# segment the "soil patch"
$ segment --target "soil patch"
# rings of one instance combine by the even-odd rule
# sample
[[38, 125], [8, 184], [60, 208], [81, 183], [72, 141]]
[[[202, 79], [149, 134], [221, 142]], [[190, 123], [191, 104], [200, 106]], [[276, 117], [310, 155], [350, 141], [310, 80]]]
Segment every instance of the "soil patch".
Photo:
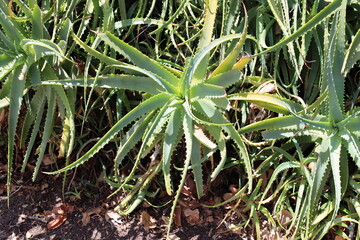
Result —
[[[75, 193], [66, 195], [66, 205], [62, 199], [62, 178], [42, 175], [36, 184], [18, 174], [14, 174], [10, 204], [10, 208], [7, 207], [4, 173], [1, 173], [0, 184], [0, 227], [0, 239], [50, 239], [54, 240], [61, 239], [75, 240], [84, 239], [164, 239], [167, 231], [166, 224], [168, 214], [171, 206], [166, 206], [162, 208], [155, 208], [143, 205], [130, 215], [122, 216], [113, 211], [114, 199], [105, 198], [112, 192], [107, 185], [98, 186], [94, 188], [81, 189], [78, 197]], [[198, 224], [188, 223], [193, 212], [187, 211], [187, 218], [183, 215], [181, 220], [182, 226], [174, 226], [171, 231], [171, 239], [189, 239], [193, 240], [210, 239], [246, 239], [246, 236], [232, 233], [220, 233], [226, 230], [226, 223], [219, 228], [217, 226], [226, 212], [226, 209], [206, 209], [201, 207], [196, 210]]]

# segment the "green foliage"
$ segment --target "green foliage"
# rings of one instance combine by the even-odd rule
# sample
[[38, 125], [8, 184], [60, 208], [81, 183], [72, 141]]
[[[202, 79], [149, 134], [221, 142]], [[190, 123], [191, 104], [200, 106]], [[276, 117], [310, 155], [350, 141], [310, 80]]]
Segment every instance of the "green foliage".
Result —
[[[106, 183], [117, 189], [113, 194], [125, 189], [127, 195], [116, 208], [121, 214], [130, 214], [143, 201], [156, 196], [162, 189], [173, 198], [169, 226], [171, 226], [176, 206], [189, 173], [194, 179], [198, 198], [209, 194], [207, 190], [223, 170], [237, 165], [245, 173], [239, 176], [239, 191], [229, 200], [211, 207], [217, 207], [238, 200], [227, 216], [242, 204], [245, 216], [239, 227], [254, 226], [257, 239], [261, 239], [261, 219], [268, 219], [270, 228], [281, 229], [278, 236], [298, 239], [320, 239], [329, 232], [351, 239], [351, 229], [359, 220], [360, 119], [358, 78], [360, 51], [360, 21], [355, 17], [360, 11], [357, 1], [336, 0], [330, 1], [282, 0], [166, 1], [91, 1], [0, 1], [0, 111], [8, 111], [8, 157], [7, 192], [9, 197], [16, 136], [19, 131], [19, 146], [26, 149], [22, 167], [25, 172], [28, 161], [35, 164], [33, 181], [39, 172], [44, 155], [53, 151], [66, 160], [61, 170], [46, 170], [53, 174], [64, 173], [65, 188], [67, 172], [100, 155], [110, 145], [116, 148], [113, 158], [111, 174], [104, 170]], [[286, 223], [281, 220], [283, 212], [291, 214], [293, 219]], [[83, 154], [84, 146], [94, 141], [94, 145]], [[273, 86], [276, 92], [265, 90], [267, 86]], [[76, 160], [72, 151], [79, 148]], [[101, 137], [87, 140], [93, 134]], [[348, 230], [340, 233], [338, 226]], [[34, 152], [37, 156], [36, 162], [32, 159]], [[153, 184], [160, 186], [155, 192]], [[104, 123], [98, 128], [98, 121]], [[55, 142], [55, 149], [49, 142]]]
[[[236, 144], [244, 162], [249, 184], [249, 193], [252, 189], [252, 169], [246, 147], [237, 131], [224, 115], [224, 110], [229, 107], [226, 97], [225, 87], [232, 85], [241, 80], [241, 71], [231, 69], [236, 62], [236, 56], [242, 47], [246, 33], [230, 35], [211, 41], [214, 22], [216, 14], [216, 2], [208, 1], [205, 13], [204, 31], [196, 54], [188, 59], [184, 69], [174, 74], [175, 70], [151, 59], [110, 32], [97, 33], [97, 39], [130, 61], [132, 64], [117, 61], [115, 58], [107, 56], [93, 47], [89, 46], [74, 34], [73, 37], [78, 45], [109, 68], [121, 70], [128, 74], [106, 75], [99, 75], [98, 77], [74, 80], [48, 80], [42, 84], [53, 85], [98, 87], [103, 86], [143, 91], [153, 95], [141, 103], [121, 118], [117, 122], [92, 148], [79, 159], [62, 169], [51, 173], [56, 174], [67, 171], [82, 164], [97, 153], [118, 134], [126, 128], [130, 127], [125, 136], [120, 143], [115, 161], [115, 169], [118, 169], [127, 153], [140, 141], [141, 143], [131, 171], [118, 187], [119, 190], [128, 184], [140, 167], [140, 160], [146, 156], [152, 148], [161, 148], [162, 153], [160, 162], [153, 158], [150, 168], [137, 183], [124, 201], [119, 205], [118, 209], [123, 210], [122, 214], [129, 214], [143, 200], [151, 180], [162, 170], [166, 190], [169, 195], [174, 194], [171, 172], [172, 161], [176, 148], [183, 136], [187, 150], [180, 184], [177, 189], [171, 215], [170, 223], [189, 168], [194, 176], [198, 198], [202, 197], [204, 193], [204, 179], [202, 165], [216, 150], [220, 150], [222, 158], [218, 167], [211, 173], [211, 181], [216, 178], [226, 161], [225, 132]], [[225, 42], [240, 38], [240, 42], [230, 55], [234, 56], [231, 60], [227, 60], [217, 68], [217, 74], [210, 78], [206, 77], [209, 67], [210, 51]], [[217, 141], [218, 146], [210, 140], [210, 135]], [[220, 80], [225, 76], [227, 77], [225, 81]], [[101, 43], [96, 40], [97, 46]]]
[[[347, 51], [345, 42], [346, 10], [347, 1], [334, 1], [312, 19], [311, 23], [325, 11], [331, 13], [329, 9], [333, 6], [335, 13], [331, 21], [326, 22], [323, 26], [329, 34], [324, 34], [324, 47], [322, 83], [323, 94], [313, 105], [303, 109], [295, 108], [296, 102], [275, 96], [265, 96], [261, 99], [258, 93], [236, 94], [229, 97], [234, 100], [244, 100], [282, 114], [291, 114], [287, 116], [281, 116], [258, 122], [244, 127], [238, 131], [243, 134], [252, 131], [265, 130], [262, 135], [269, 140], [278, 140], [290, 137], [309, 136], [316, 144], [314, 151], [317, 157], [315, 165], [311, 175], [305, 174], [308, 185], [299, 185], [307, 187], [305, 200], [298, 202], [297, 206], [303, 205], [296, 220], [298, 227], [306, 219], [306, 229], [300, 235], [307, 239], [321, 239], [337, 222], [345, 220], [337, 217], [341, 203], [348, 189], [348, 183], [351, 176], [349, 170], [350, 159], [346, 156], [348, 152], [356, 166], [360, 169], [359, 154], [359, 133], [355, 125], [360, 123], [359, 110], [345, 111], [343, 103], [344, 99], [345, 73], [351, 64], [351, 67], [355, 60], [347, 60], [349, 55], [356, 56], [358, 51], [353, 47], [355, 43], [351, 43]], [[302, 166], [294, 159], [277, 166], [269, 183], [273, 182], [278, 173], [286, 168], [298, 168]], [[305, 25], [299, 30], [266, 51], [270, 51], [287, 43], [304, 33]], [[325, 185], [329, 180], [332, 187], [330, 193], [327, 197], [329, 202], [323, 202], [322, 198]], [[318, 207], [320, 203], [328, 206], [324, 212], [319, 212]], [[357, 42], [357, 36], [355, 36], [352, 42]], [[265, 196], [270, 186], [263, 192]], [[354, 222], [359, 217], [351, 218]]]
[[[38, 5], [34, 4], [27, 6], [20, 1], [15, 4], [16, 13], [2, 0], [0, 4], [1, 43], [0, 53], [2, 57], [0, 81], [4, 83], [4, 88], [0, 90], [1, 101], [2, 101], [1, 109], [9, 105], [8, 153], [7, 195], [10, 195], [10, 186], [14, 152], [15, 137], [23, 96], [32, 97], [29, 104], [26, 107], [25, 121], [23, 124], [21, 138], [21, 147], [24, 147], [32, 127], [32, 130], [23, 163], [22, 171], [24, 171], [28, 160], [31, 155], [37, 135], [42, 131], [42, 137], [38, 152], [38, 157], [33, 175], [33, 181], [36, 178], [52, 132], [56, 113], [56, 108], [58, 108], [63, 124], [63, 132], [61, 144], [62, 149], [59, 155], [69, 157], [73, 149], [75, 133], [74, 118], [74, 110], [69, 101], [67, 94], [63, 88], [58, 86], [42, 86], [40, 82], [44, 79], [55, 79], [68, 74], [62, 66], [66, 60], [70, 60], [65, 55], [67, 54], [62, 47], [67, 39], [59, 39], [56, 42], [50, 38], [52, 33], [48, 31], [50, 23], [46, 21], [45, 9], [41, 9]], [[44, 110], [46, 112], [44, 128], [40, 130], [40, 127], [43, 117]], [[30, 90], [34, 90], [35, 94], [30, 94]], [[67, 31], [60, 27], [62, 32]], [[58, 6], [54, 5], [52, 11]]]

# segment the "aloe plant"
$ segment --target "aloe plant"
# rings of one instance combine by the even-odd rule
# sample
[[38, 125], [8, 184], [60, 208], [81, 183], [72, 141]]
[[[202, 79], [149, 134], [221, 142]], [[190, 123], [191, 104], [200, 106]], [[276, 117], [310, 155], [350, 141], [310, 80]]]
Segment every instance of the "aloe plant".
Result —
[[[246, 147], [240, 135], [226, 117], [225, 112], [229, 105], [225, 89], [240, 80], [242, 76], [241, 69], [244, 61], [240, 60], [242, 64], [235, 64], [244, 43], [246, 36], [246, 23], [242, 34], [228, 35], [212, 41], [212, 31], [216, 15], [217, 1], [206, 1], [204, 28], [196, 54], [188, 59], [183, 71], [174, 69], [155, 61], [109, 32], [97, 33], [97, 45], [102, 41], [108, 46], [129, 60], [132, 64], [124, 63], [106, 55], [87, 45], [73, 33], [73, 38], [87, 53], [98, 59], [109, 68], [116, 68], [131, 74], [110, 74], [82, 79], [54, 80], [44, 81], [43, 84], [53, 86], [57, 85], [74, 86], [103, 87], [134, 90], [147, 93], [151, 95], [124, 116], [86, 153], [79, 159], [62, 169], [50, 173], [55, 174], [67, 171], [80, 165], [92, 157], [126, 127], [130, 126], [120, 142], [120, 146], [115, 159], [115, 170], [120, 165], [127, 154], [140, 140], [141, 144], [131, 171], [126, 177], [120, 180], [118, 186], [119, 190], [127, 185], [139, 168], [140, 160], [146, 156], [154, 147], [162, 151], [160, 160], [153, 159], [146, 173], [140, 177], [130, 193], [117, 208], [124, 214], [130, 213], [144, 199], [151, 180], [162, 170], [166, 190], [169, 195], [174, 195], [174, 189], [170, 172], [174, 152], [183, 137], [186, 145], [186, 156], [184, 160], [181, 181], [176, 192], [169, 225], [171, 225], [175, 207], [189, 170], [192, 170], [196, 186], [197, 194], [199, 198], [204, 195], [204, 180], [202, 164], [219, 149], [221, 160], [211, 174], [211, 180], [214, 180], [222, 169], [227, 159], [226, 140], [225, 133], [234, 141], [237, 146], [244, 163], [248, 179], [248, 191], [252, 190], [252, 169]], [[222, 43], [239, 38], [238, 44], [210, 75], [208, 75], [210, 51]]]
[[[62, 86], [42, 86], [41, 81], [45, 79], [54, 79], [69, 75], [62, 66], [65, 61], [73, 62], [66, 57], [65, 51], [71, 24], [69, 20], [64, 21], [57, 32], [49, 32], [47, 22], [51, 15], [59, 6], [55, 4], [51, 9], [49, 5], [41, 9], [34, 1], [26, 5], [21, 1], [16, 1], [16, 8], [21, 9], [13, 13], [12, 5], [8, 6], [6, 2], [2, 0], [0, 4], [0, 24], [2, 28], [0, 35], [1, 72], [0, 77], [3, 86], [0, 92], [0, 110], [9, 106], [8, 153], [7, 192], [9, 197], [15, 137], [23, 96], [27, 100], [25, 118], [22, 128], [20, 147], [27, 147], [22, 169], [23, 172], [34, 147], [36, 138], [41, 131], [40, 127], [45, 110], [46, 114], [42, 135], [42, 139], [39, 148], [38, 157], [32, 179], [35, 180], [50, 137], [53, 129], [53, 124], [57, 107], [61, 117], [63, 128], [59, 156], [70, 156], [74, 143], [74, 110], [69, 101], [72, 94], [69, 90], [68, 94]], [[56, 42], [52, 40], [52, 33], [60, 35]], [[31, 129], [29, 143], [25, 145]]]
[[[303, 206], [298, 221], [303, 221], [301, 217], [306, 213], [307, 227], [304, 231], [302, 237], [306, 238], [321, 239], [331, 227], [344, 221], [354, 221], [359, 218], [347, 217], [336, 218], [340, 208], [340, 204], [348, 187], [349, 177], [349, 160], [347, 156], [348, 152], [356, 166], [360, 169], [360, 134], [359, 129], [360, 119], [358, 115], [360, 110], [356, 108], [345, 112], [344, 102], [344, 88], [346, 75], [359, 58], [359, 45], [360, 31], [358, 31], [347, 49], [345, 40], [346, 14], [347, 1], [334, 1], [310, 21], [316, 21], [317, 17], [332, 7], [335, 12], [331, 23], [324, 23], [325, 33], [331, 25], [330, 31], [324, 35], [324, 57], [322, 67], [322, 91], [320, 97], [311, 105], [302, 109], [300, 104], [274, 95], [254, 93], [244, 94], [236, 94], [229, 96], [229, 99], [238, 100], [244, 100], [285, 115], [261, 121], [244, 127], [238, 131], [242, 134], [253, 131], [265, 130], [262, 134], [266, 140], [275, 140], [305, 136], [311, 136], [312, 141], [317, 143], [315, 150], [317, 157], [314, 169], [311, 176], [307, 175], [306, 180], [309, 187], [305, 200], [301, 202]], [[320, 214], [318, 210], [318, 205], [323, 192], [324, 186], [328, 180], [331, 175], [331, 193], [328, 197], [327, 210]], [[308, 29], [312, 26], [305, 25], [295, 33], [268, 50], [269, 51], [290, 42], [305, 33], [304, 29]], [[278, 170], [293, 167], [299, 167], [302, 165], [286, 166], [279, 165]], [[322, 221], [327, 217], [327, 221]]]

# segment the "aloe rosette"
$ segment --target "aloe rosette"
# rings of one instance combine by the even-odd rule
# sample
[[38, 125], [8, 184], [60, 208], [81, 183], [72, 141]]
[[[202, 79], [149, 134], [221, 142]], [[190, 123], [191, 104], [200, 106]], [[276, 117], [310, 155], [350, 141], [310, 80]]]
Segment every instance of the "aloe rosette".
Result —
[[[73, 37], [77, 44], [93, 57], [98, 59], [108, 67], [120, 69], [125, 74], [110, 74], [78, 79], [44, 81], [43, 84], [52, 85], [98, 87], [121, 89], [127, 89], [147, 93], [151, 96], [144, 100], [119, 120], [90, 150], [77, 160], [64, 168], [50, 174], [56, 174], [67, 171], [80, 165], [92, 157], [126, 128], [128, 129], [121, 139], [115, 160], [115, 169], [121, 164], [128, 152], [141, 142], [138, 152], [130, 173], [116, 184], [119, 190], [127, 185], [139, 168], [140, 160], [153, 150], [162, 152], [160, 160], [153, 159], [145, 174], [138, 178], [137, 182], [128, 195], [118, 207], [122, 214], [127, 214], [134, 210], [147, 195], [155, 195], [147, 191], [152, 179], [162, 171], [166, 192], [170, 195], [174, 195], [174, 189], [170, 172], [172, 159], [177, 146], [184, 139], [186, 150], [181, 180], [176, 192], [169, 225], [171, 225], [175, 207], [187, 174], [190, 168], [194, 177], [198, 198], [204, 195], [204, 180], [202, 164], [218, 150], [220, 154], [220, 161], [209, 177], [214, 180], [222, 169], [227, 159], [226, 138], [231, 138], [234, 142], [244, 163], [249, 182], [247, 186], [250, 193], [252, 186], [252, 168], [245, 145], [240, 135], [230, 121], [226, 118], [225, 113], [229, 106], [229, 102], [226, 95], [226, 88], [241, 80], [242, 74], [239, 68], [243, 67], [244, 61], [237, 65], [236, 61], [242, 49], [246, 36], [246, 26], [242, 34], [227, 35], [211, 42], [212, 30], [205, 27], [214, 25], [217, 1], [208, 1], [205, 15], [204, 32], [200, 41], [198, 51], [194, 56], [189, 58], [183, 70], [174, 69], [164, 65], [150, 58], [109, 32], [96, 33], [96, 47], [102, 41], [109, 47], [129, 60], [132, 64], [121, 62], [100, 52], [86, 44], [74, 34]], [[210, 51], [219, 45], [227, 41], [240, 39], [235, 47], [218, 67], [207, 77]]]
[[[348, 153], [354, 162], [356, 167], [360, 168], [360, 127], [359, 107], [346, 112], [343, 104], [345, 80], [346, 75], [352, 67], [360, 58], [360, 50], [359, 46], [360, 30], [356, 33], [347, 49], [345, 41], [346, 11], [347, 1], [334, 1], [320, 13], [319, 16], [325, 16], [324, 11], [329, 18], [333, 14], [333, 22], [323, 27], [331, 29], [324, 37], [324, 55], [322, 71], [322, 90], [320, 95], [314, 103], [304, 108], [300, 103], [271, 94], [249, 93], [234, 94], [229, 96], [229, 100], [241, 100], [250, 102], [283, 115], [251, 124], [240, 129], [239, 133], [243, 134], [254, 131], [261, 131], [264, 138], [268, 140], [278, 140], [288, 138], [295, 138], [303, 136], [309, 136], [311, 140], [317, 144], [313, 152], [317, 157], [314, 170], [310, 174], [308, 170], [303, 168], [301, 163], [291, 157], [292, 161], [280, 164], [275, 171], [270, 181], [272, 183], [280, 172], [290, 168], [302, 168], [308, 188], [307, 195], [298, 197], [303, 197], [301, 210], [298, 214], [297, 225], [306, 218], [307, 229], [302, 237], [320, 239], [333, 226], [345, 221], [357, 222], [358, 217], [345, 216], [336, 218], [340, 208], [340, 204], [348, 188], [348, 184], [352, 182], [352, 188], [356, 185], [350, 175]], [[322, 206], [327, 206], [324, 211], [319, 212], [317, 207], [323, 192], [325, 184], [330, 177], [332, 186], [328, 201]], [[303, 29], [311, 29], [315, 24], [304, 26], [295, 33], [268, 50], [266, 52], [283, 46], [307, 31]], [[358, 200], [352, 199], [353, 203], [358, 206]], [[263, 198], [270, 187], [268, 186], [264, 194]], [[317, 225], [317, 229], [309, 230]], [[314, 23], [316, 17], [309, 23]], [[328, 221], [322, 221], [327, 217]]]
[[[59, 38], [55, 41], [51, 39], [51, 33], [48, 28], [48, 21], [55, 8], [48, 6], [41, 9], [33, 0], [27, 5], [21, 1], [17, 1], [16, 5], [20, 10], [15, 14], [8, 2], [0, 0], [0, 24], [2, 28], [0, 32], [0, 82], [3, 86], [0, 90], [0, 111], [9, 106], [8, 152], [7, 193], [9, 198], [12, 168], [14, 156], [14, 144], [21, 106], [26, 105], [25, 116], [22, 126], [20, 138], [20, 148], [27, 147], [23, 162], [22, 171], [24, 171], [35, 145], [37, 136], [41, 133], [41, 142], [38, 149], [38, 154], [33, 175], [34, 181], [38, 173], [53, 130], [54, 117], [58, 112], [62, 122], [62, 130], [59, 153], [60, 157], [69, 157], [73, 148], [75, 135], [74, 114], [74, 109], [70, 102], [73, 98], [72, 90], [65, 91], [62, 86], [42, 86], [41, 81], [45, 79], [58, 79], [68, 74], [63, 67], [64, 62], [71, 60], [66, 57], [66, 46], [71, 26], [71, 22], [68, 18], [58, 29]], [[40, 125], [45, 117], [43, 129]], [[27, 100], [23, 105], [23, 98]]]

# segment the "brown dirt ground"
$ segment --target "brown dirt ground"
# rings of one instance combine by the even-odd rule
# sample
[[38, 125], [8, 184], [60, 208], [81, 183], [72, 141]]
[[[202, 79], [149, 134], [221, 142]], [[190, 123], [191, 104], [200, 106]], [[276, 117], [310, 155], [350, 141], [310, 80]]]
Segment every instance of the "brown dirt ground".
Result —
[[[58, 227], [54, 229], [48, 229], [49, 225], [56, 225], [51, 216], [47, 211], [56, 210], [55, 206], [62, 206], [62, 178], [58, 177], [42, 175], [35, 184], [30, 180], [31, 176], [26, 177], [18, 173], [13, 175], [13, 182], [9, 209], [7, 206], [5, 183], [5, 172], [0, 172], [0, 239], [66, 239], [70, 240], [75, 239], [165, 239], [167, 229], [164, 221], [170, 210], [170, 205], [160, 208], [141, 206], [131, 214], [126, 216], [121, 216], [113, 211], [114, 199], [105, 198], [112, 192], [106, 184], [84, 190], [80, 198], [66, 196], [67, 202], [73, 209], [72, 211], [65, 210], [66, 220]], [[199, 206], [200, 218], [195, 225], [188, 222], [189, 218], [182, 216], [182, 226], [171, 227], [171, 239], [189, 239], [193, 240], [210, 239], [248, 239], [245, 234], [240, 235], [233, 233], [220, 233], [226, 230], [226, 223], [219, 228], [216, 227], [228, 210], [219, 208], [210, 210]], [[152, 218], [150, 229], [146, 230], [140, 216], [146, 211]], [[88, 224], [84, 226], [83, 219], [83, 213], [91, 213]]]

